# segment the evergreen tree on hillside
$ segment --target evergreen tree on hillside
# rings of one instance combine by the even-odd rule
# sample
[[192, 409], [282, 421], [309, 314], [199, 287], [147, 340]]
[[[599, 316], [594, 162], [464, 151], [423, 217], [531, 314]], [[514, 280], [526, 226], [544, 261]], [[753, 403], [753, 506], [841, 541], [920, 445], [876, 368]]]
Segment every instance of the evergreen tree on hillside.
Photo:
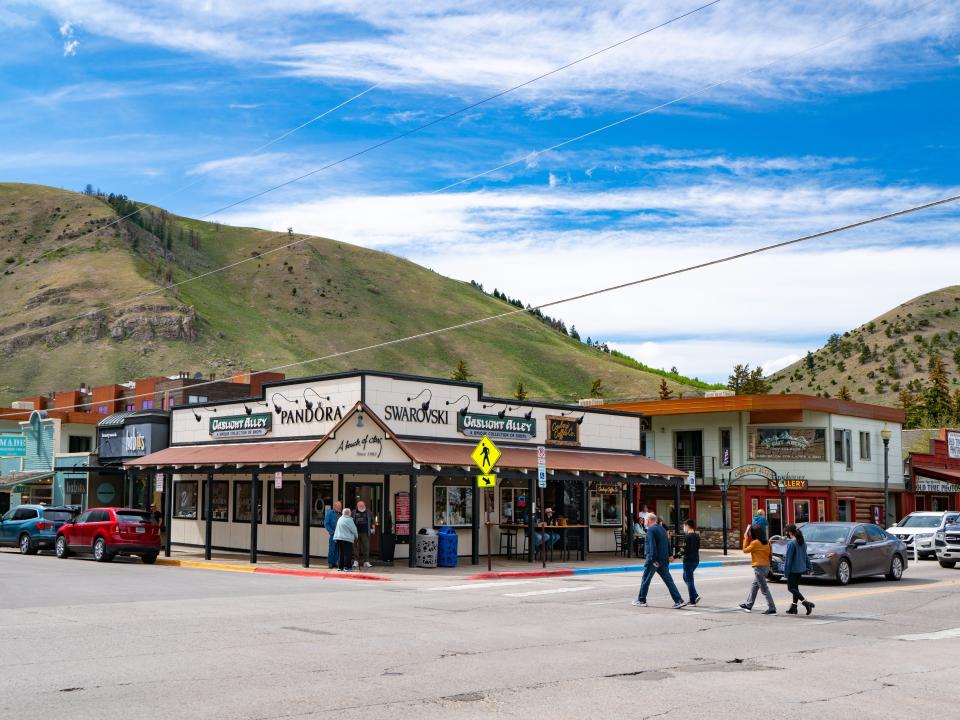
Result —
[[928, 378], [929, 384], [925, 390], [923, 398], [923, 404], [925, 412], [930, 421], [937, 427], [942, 427], [951, 423], [954, 418], [953, 398], [951, 397], [949, 379], [942, 359], [935, 355], [930, 358], [928, 366]]
[[673, 395], [672, 391], [667, 384], [666, 379], [662, 379], [660, 384], [658, 393], [660, 400], [668, 400], [672, 399]]
[[764, 376], [762, 367], [758, 367], [752, 370], [748, 364], [736, 364], [728, 379], [727, 388], [733, 391], [736, 395], [751, 394], [765, 394], [769, 393], [771, 389], [771, 385]]
[[606, 390], [603, 385], [602, 379], [598, 378], [593, 381], [591, 386], [589, 396], [592, 398], [600, 398], [604, 395]]
[[451, 377], [452, 380], [459, 381], [467, 381], [470, 379], [471, 375], [464, 361], [460, 359]]
[[574, 324], [574, 326], [571, 326], [570, 333], [570, 337], [578, 341], [581, 339], [579, 334], [576, 329]]
[[847, 401], [853, 400], [849, 388], [845, 385], [843, 385], [838, 392], [837, 399]]
[[526, 390], [522, 381], [518, 381], [516, 387], [514, 394], [514, 398], [517, 400], [526, 400], [528, 396], [528, 392]]
[[811, 371], [815, 370], [815, 359], [813, 353], [809, 350], [805, 358], [805, 363], [808, 370]]

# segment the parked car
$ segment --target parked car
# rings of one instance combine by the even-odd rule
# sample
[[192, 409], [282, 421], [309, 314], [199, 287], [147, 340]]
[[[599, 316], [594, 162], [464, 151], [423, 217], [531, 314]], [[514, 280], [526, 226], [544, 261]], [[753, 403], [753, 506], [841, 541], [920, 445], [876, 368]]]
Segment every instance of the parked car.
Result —
[[888, 532], [903, 540], [909, 554], [914, 555], [914, 544], [919, 558], [932, 558], [936, 556], [935, 535], [940, 530], [948, 523], [955, 521], [959, 513], [952, 512], [919, 511], [910, 513], [898, 522], [895, 526], [888, 528]]
[[[842, 522], [828, 523], [806, 523], [799, 526], [804, 536], [813, 576], [832, 579], [843, 585], [848, 584], [852, 579], [875, 575], [884, 575], [890, 580], [899, 581], [908, 564], [906, 547], [903, 541], [873, 524]], [[786, 540], [782, 538], [771, 538], [773, 561], [771, 576], [775, 581], [782, 577]]]
[[75, 553], [90, 553], [98, 562], [108, 562], [118, 555], [138, 555], [144, 563], [151, 564], [157, 559], [161, 548], [159, 529], [149, 512], [135, 509], [111, 508], [91, 508], [60, 528], [56, 537], [55, 550], [58, 558], [66, 558]]
[[960, 559], [960, 516], [951, 513], [952, 519], [941, 529], [935, 533], [935, 545], [937, 558], [941, 566], [947, 568], [954, 568]]
[[76, 515], [78, 508], [70, 506], [20, 505], [10, 510], [0, 518], [0, 546], [18, 547], [24, 555], [35, 554], [41, 549], [53, 549], [58, 529]]

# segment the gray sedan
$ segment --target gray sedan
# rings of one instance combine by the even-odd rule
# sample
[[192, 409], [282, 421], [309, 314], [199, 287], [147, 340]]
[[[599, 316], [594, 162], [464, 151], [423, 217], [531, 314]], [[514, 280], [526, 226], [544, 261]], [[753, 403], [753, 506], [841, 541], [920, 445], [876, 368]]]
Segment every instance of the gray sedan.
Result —
[[[813, 569], [811, 576], [837, 580], [840, 585], [845, 585], [855, 578], [884, 574], [889, 580], [898, 581], [907, 567], [907, 549], [902, 541], [876, 525], [860, 523], [833, 522], [829, 523], [806, 523], [799, 526], [805, 538], [807, 552]], [[775, 537], [771, 539], [773, 559], [770, 578], [777, 581], [782, 575], [787, 539]]]

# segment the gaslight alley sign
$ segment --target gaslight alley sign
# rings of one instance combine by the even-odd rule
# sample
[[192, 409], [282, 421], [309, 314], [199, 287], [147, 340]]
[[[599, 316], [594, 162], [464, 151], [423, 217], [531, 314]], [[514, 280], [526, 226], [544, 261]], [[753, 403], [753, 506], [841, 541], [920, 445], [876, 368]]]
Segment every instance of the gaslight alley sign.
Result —
[[270, 413], [255, 414], [210, 418], [210, 436], [217, 438], [259, 436], [265, 435], [272, 429], [272, 417]]
[[533, 439], [536, 434], [536, 420], [520, 417], [516, 417], [479, 414], [466, 413], [458, 416], [458, 431], [467, 436], [481, 437], [485, 434], [491, 437], [511, 439]]

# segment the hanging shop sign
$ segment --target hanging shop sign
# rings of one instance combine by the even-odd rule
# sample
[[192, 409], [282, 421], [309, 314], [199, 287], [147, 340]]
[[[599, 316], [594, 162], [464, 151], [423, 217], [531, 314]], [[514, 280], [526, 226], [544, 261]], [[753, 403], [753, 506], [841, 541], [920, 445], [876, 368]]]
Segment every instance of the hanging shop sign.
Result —
[[732, 472], [733, 479], [736, 480], [749, 476], [758, 476], [773, 482], [775, 485], [779, 475], [773, 469], [763, 465], [753, 464], [746, 464], [735, 468]]
[[64, 489], [65, 494], [72, 495], [82, 494], [86, 493], [86, 476], [81, 477], [71, 478], [65, 478]]
[[384, 420], [388, 422], [392, 421], [440, 425], [449, 425], [449, 410], [441, 410], [419, 407], [388, 405], [384, 409]]
[[748, 458], [755, 460], [803, 460], [826, 461], [826, 430], [822, 428], [766, 428], [752, 427], [748, 435]]
[[780, 491], [782, 485], [782, 490], [806, 490], [808, 487], [808, 482], [806, 478], [786, 475], [788, 476], [779, 476], [776, 480], [772, 479], [768, 479], [768, 490]]
[[960, 492], [960, 485], [956, 485], [944, 481], [926, 478], [917, 476], [916, 483], [915, 492], [943, 493], [953, 493]]
[[504, 416], [468, 413], [458, 416], [458, 431], [467, 436], [480, 437], [485, 434], [491, 437], [506, 439], [533, 439], [536, 434], [536, 420], [531, 418]]
[[272, 415], [268, 413], [257, 413], [257, 414], [217, 417], [210, 417], [210, 437], [219, 438], [258, 436], [265, 436], [272, 428]]
[[547, 432], [546, 442], [548, 445], [563, 446], [580, 446], [579, 432], [580, 426], [578, 422], [578, 418], [558, 416], [546, 416]]
[[0, 435], [0, 457], [25, 457], [26, 453], [26, 438], [21, 435]]

